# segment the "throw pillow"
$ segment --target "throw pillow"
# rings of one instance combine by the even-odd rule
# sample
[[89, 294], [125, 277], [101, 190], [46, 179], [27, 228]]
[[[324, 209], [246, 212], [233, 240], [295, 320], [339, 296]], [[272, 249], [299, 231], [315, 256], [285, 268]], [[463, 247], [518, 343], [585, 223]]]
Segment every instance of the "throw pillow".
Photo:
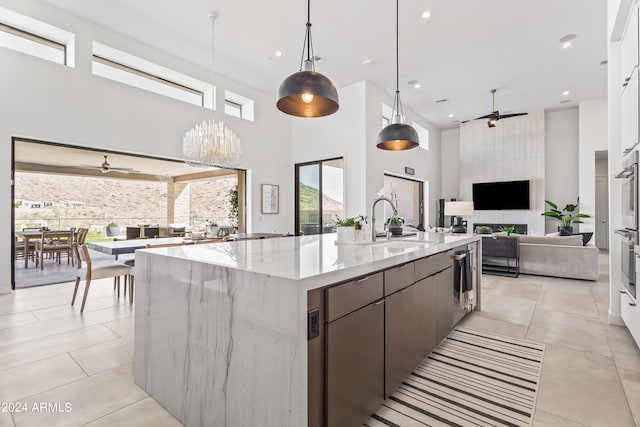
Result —
[[593, 235], [593, 232], [584, 232], [582, 233], [575, 233], [582, 235], [583, 239], [583, 246], [586, 246], [591, 239]]
[[561, 229], [559, 233], [560, 236], [581, 235], [583, 240], [583, 246], [586, 246], [591, 239], [593, 235], [593, 232], [573, 233], [569, 233], [568, 231], [564, 230]]

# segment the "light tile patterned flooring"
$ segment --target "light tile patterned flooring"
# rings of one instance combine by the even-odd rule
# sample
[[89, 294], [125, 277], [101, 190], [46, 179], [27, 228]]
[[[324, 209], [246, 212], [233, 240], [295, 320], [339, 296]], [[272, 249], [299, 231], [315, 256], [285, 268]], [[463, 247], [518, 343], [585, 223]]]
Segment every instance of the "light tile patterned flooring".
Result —
[[[72, 283], [18, 290], [14, 294], [0, 295], [0, 403], [24, 402], [31, 411], [33, 403], [58, 403], [61, 411], [67, 401], [72, 404], [72, 412], [2, 412], [0, 405], [0, 427], [17, 426], [180, 426], [178, 422], [134, 383], [132, 375], [133, 343], [133, 310], [124, 297], [115, 298], [110, 278], [93, 283], [84, 315], [79, 315], [79, 307], [70, 307]], [[483, 311], [473, 314], [463, 321], [466, 326], [504, 335], [541, 342], [547, 344], [534, 423], [536, 427], [567, 426], [640, 426], [640, 353], [625, 328], [608, 325], [607, 316], [609, 294], [607, 274], [602, 274], [599, 283], [520, 275], [518, 279], [484, 275], [483, 280]], [[600, 272], [607, 272], [607, 255], [601, 255]]]

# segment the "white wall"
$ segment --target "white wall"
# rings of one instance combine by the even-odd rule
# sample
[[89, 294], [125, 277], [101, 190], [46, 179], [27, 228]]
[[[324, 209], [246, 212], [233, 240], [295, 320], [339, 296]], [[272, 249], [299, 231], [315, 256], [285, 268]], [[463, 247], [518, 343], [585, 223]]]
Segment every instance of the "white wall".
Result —
[[[292, 118], [292, 154], [293, 164], [339, 157], [344, 157], [345, 197], [345, 216], [367, 215], [367, 201], [363, 183], [366, 179], [365, 132], [365, 81], [338, 90], [340, 105], [338, 112], [328, 117], [311, 119], [305, 118]], [[294, 166], [289, 165], [290, 173], [294, 174]]]
[[[425, 181], [425, 191], [428, 191], [429, 197], [425, 202], [425, 217], [428, 212], [425, 224], [435, 225], [437, 221], [437, 201], [440, 197], [440, 174], [441, 168], [440, 161], [441, 133], [439, 129], [424, 120], [412, 111], [405, 108], [406, 121], [410, 124], [413, 120], [430, 132], [429, 151], [420, 148], [404, 151], [389, 151], [381, 150], [376, 147], [377, 136], [381, 129], [382, 103], [393, 105], [393, 99], [371, 83], [366, 81], [366, 142], [364, 146], [366, 151], [367, 178], [366, 183], [366, 199], [368, 205], [375, 198], [378, 191], [384, 184], [384, 172], [390, 172], [398, 176], [405, 176], [411, 179]], [[403, 172], [407, 166], [415, 169], [415, 175], [409, 176]], [[379, 203], [380, 210], [375, 216], [382, 218], [382, 207]], [[381, 220], [376, 228], [382, 230]], [[370, 214], [368, 207], [366, 214]]]
[[[391, 172], [392, 174], [426, 182], [424, 190], [429, 190], [428, 210], [430, 223], [434, 225], [436, 203], [440, 193], [440, 130], [407, 109], [407, 123], [414, 121], [430, 131], [430, 147], [428, 151], [418, 148], [408, 151], [395, 152], [381, 150], [376, 147], [376, 138], [381, 129], [382, 103], [392, 104], [388, 96], [368, 82], [360, 82], [339, 90], [340, 108], [336, 114], [328, 117], [316, 119], [292, 119], [292, 143], [293, 163], [299, 163], [343, 156], [345, 163], [345, 216], [370, 215], [370, 205], [379, 190], [384, 184], [384, 172]], [[378, 219], [377, 228], [382, 229], [383, 205], [379, 205], [376, 216]], [[405, 165], [415, 169], [415, 175], [409, 176], [404, 173]]]
[[[607, 122], [608, 118], [607, 107], [607, 100], [603, 98], [579, 103], [579, 182], [580, 212], [594, 216], [595, 212], [595, 152], [608, 149], [608, 129]], [[595, 232], [595, 227], [593, 218], [584, 219], [584, 224], [580, 224], [580, 231], [587, 232]]]
[[448, 200], [459, 197], [459, 184], [460, 174], [459, 170], [460, 128], [457, 128], [449, 130], [443, 131], [441, 135], [441, 198]]
[[[134, 153], [140, 153], [180, 159], [183, 135], [193, 124], [210, 116], [212, 111], [91, 75], [91, 44], [94, 40], [143, 57], [147, 60], [206, 81], [211, 79], [210, 72], [71, 16], [30, 0], [2, 2], [6, 7], [76, 34], [76, 68], [69, 68], [0, 47], [0, 91], [2, 98], [0, 105], [0, 183], [0, 216], [6, 220], [0, 225], [0, 293], [10, 291], [11, 252], [10, 196], [11, 138], [15, 136]], [[223, 119], [243, 141], [243, 157], [240, 167], [250, 170], [249, 224], [253, 224], [253, 231], [293, 231], [293, 178], [290, 149], [291, 135], [290, 118], [275, 109], [275, 94], [256, 91], [232, 80], [217, 75], [218, 105], [223, 105], [222, 95], [226, 89], [255, 99], [255, 123], [224, 115], [219, 109], [214, 115], [216, 119]], [[261, 183], [278, 184], [281, 190], [280, 214], [259, 216]]]
[[[579, 128], [578, 124], [579, 118], [578, 107], [564, 110], [545, 112], [545, 128], [546, 132], [545, 145], [545, 200], [549, 200], [563, 207], [568, 203], [575, 203], [579, 193], [578, 177], [579, 155]], [[558, 220], [551, 218], [545, 218], [545, 233], [555, 232], [560, 224]]]

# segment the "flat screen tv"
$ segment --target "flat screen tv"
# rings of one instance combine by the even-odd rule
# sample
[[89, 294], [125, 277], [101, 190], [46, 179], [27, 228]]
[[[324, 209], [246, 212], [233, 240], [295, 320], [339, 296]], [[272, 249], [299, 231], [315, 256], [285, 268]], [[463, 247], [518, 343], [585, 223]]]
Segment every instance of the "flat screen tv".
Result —
[[526, 210], [530, 209], [530, 187], [529, 180], [521, 181], [508, 181], [500, 182], [478, 183], [473, 183], [473, 196], [474, 210]]

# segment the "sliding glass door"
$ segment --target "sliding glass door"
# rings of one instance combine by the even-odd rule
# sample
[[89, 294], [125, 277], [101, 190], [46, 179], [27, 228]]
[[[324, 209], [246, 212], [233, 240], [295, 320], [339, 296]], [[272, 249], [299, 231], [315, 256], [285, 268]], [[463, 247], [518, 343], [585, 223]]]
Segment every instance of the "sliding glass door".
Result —
[[344, 217], [344, 163], [343, 158], [337, 158], [304, 163], [295, 164], [295, 229], [296, 235], [308, 235], [334, 232], [336, 217]]

